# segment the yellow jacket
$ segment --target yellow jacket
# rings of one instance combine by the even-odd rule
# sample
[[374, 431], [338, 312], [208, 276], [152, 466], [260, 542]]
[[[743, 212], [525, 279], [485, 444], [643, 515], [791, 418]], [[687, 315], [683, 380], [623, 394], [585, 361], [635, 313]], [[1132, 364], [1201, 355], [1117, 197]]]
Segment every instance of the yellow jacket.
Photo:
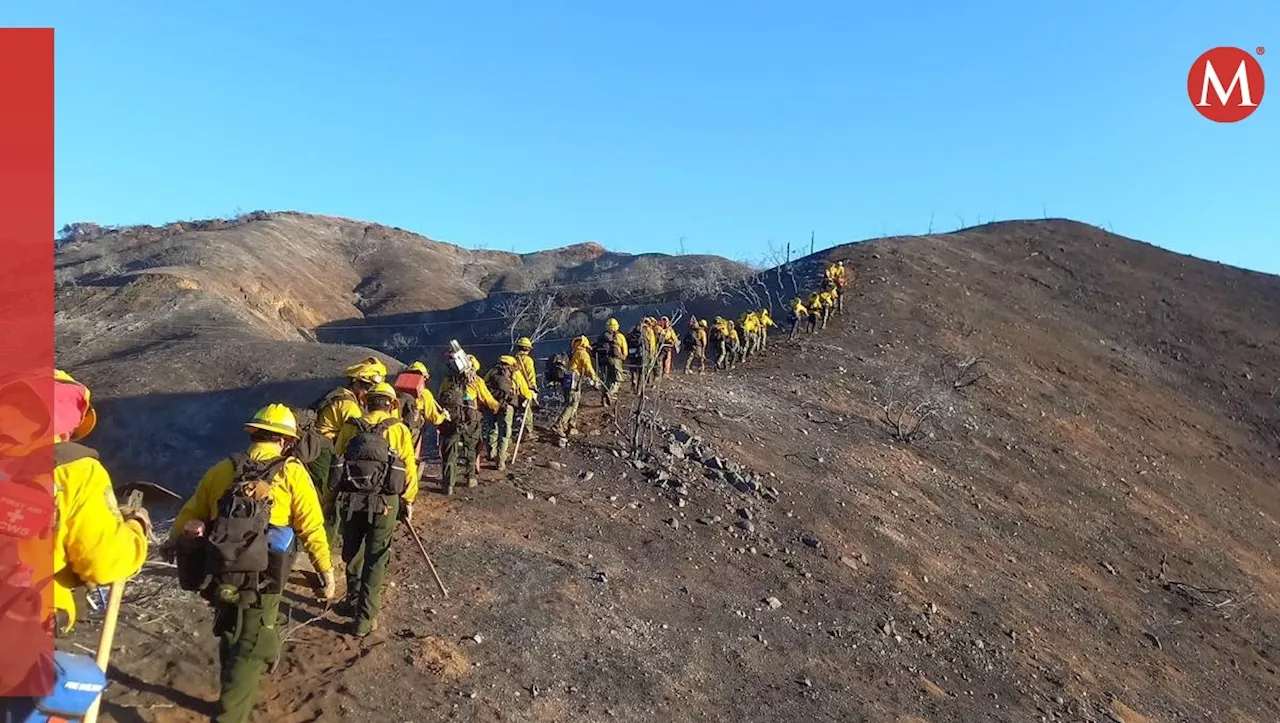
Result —
[[755, 333], [758, 329], [758, 319], [755, 313], [747, 313], [740, 316], [739, 326], [742, 332], [749, 335]]
[[835, 305], [837, 294], [834, 290], [830, 291], [822, 292], [823, 305], [827, 308]]
[[338, 388], [329, 394], [326, 402], [317, 415], [315, 426], [316, 430], [332, 442], [336, 440], [338, 434], [347, 420], [363, 417], [364, 412], [353, 392], [345, 388]]
[[603, 343], [608, 344], [608, 334], [613, 333], [613, 345], [615, 348], [614, 355], [610, 358], [615, 358], [625, 360], [630, 352], [626, 335], [619, 331], [610, 332], [606, 331], [602, 337]]
[[798, 317], [803, 317], [808, 315], [808, 310], [802, 302], [798, 301], [792, 305], [792, 312]]
[[820, 293], [816, 292], [810, 295], [808, 307], [812, 310], [819, 310], [825, 306], [825, 297]]
[[698, 348], [704, 348], [707, 346], [708, 340], [707, 330], [700, 327], [692, 331], [692, 335]]
[[590, 350], [584, 346], [577, 346], [573, 349], [567, 370], [579, 377], [589, 378], [598, 382], [599, 380], [591, 358]]
[[[419, 474], [414, 446], [409, 429], [401, 422], [389, 427], [384, 433], [391, 450], [404, 462], [406, 485], [405, 490], [401, 497], [407, 503], [413, 503], [419, 491]], [[344, 454], [349, 443], [357, 432], [357, 426], [346, 423], [339, 434], [336, 444], [336, 453], [340, 456]], [[373, 410], [362, 417], [371, 425], [375, 425], [389, 418], [395, 418], [392, 413], [382, 410]]]
[[[323, 513], [315, 485], [304, 466], [292, 457], [281, 469], [272, 483], [270, 492], [273, 502], [269, 521], [271, 525], [292, 527], [307, 552], [316, 571], [322, 573], [329, 572], [332, 568], [330, 547], [325, 533]], [[209, 469], [200, 481], [195, 493], [183, 506], [174, 522], [170, 532], [170, 541], [177, 539], [186, 523], [195, 520], [213, 520], [217, 515], [218, 502], [234, 482], [234, 467], [231, 459], [224, 459]], [[256, 442], [250, 445], [246, 455], [255, 462], [268, 462], [279, 458], [281, 454], [279, 447], [272, 443]]]
[[674, 349], [679, 348], [679, 335], [673, 327], [668, 327], [662, 331], [662, 343]]
[[76, 609], [72, 590], [82, 584], [98, 586], [125, 580], [139, 570], [147, 557], [148, 543], [140, 522], [122, 520], [109, 474], [97, 459], [82, 458], [56, 467], [53, 474], [55, 503], [58, 524], [54, 534], [53, 559], [53, 601], [55, 608], [67, 614], [68, 627], [74, 626]]
[[515, 356], [519, 370], [522, 374], [526, 385], [532, 390], [536, 390], [538, 387], [535, 365], [535, 361], [532, 355], [527, 353], [517, 353]]
[[768, 328], [776, 326], [775, 322], [767, 312], [757, 314], [758, 323], [761, 330], [767, 330]]

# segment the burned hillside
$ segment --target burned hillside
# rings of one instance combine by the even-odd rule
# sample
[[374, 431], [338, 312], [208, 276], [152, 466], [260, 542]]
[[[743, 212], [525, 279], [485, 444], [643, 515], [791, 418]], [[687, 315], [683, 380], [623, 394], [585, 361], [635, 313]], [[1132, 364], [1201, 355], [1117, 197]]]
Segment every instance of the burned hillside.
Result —
[[[480, 487], [450, 498], [424, 493], [416, 523], [452, 594], [441, 599], [411, 540], [398, 538], [384, 634], [365, 643], [342, 636], [336, 617], [295, 591], [283, 662], [264, 685], [261, 713], [280, 720], [571, 720], [1164, 721], [1219, 720], [1268, 722], [1280, 718], [1280, 538], [1279, 279], [1180, 256], [1076, 222], [1049, 220], [993, 224], [946, 235], [875, 240], [833, 250], [803, 264], [843, 258], [854, 273], [844, 312], [824, 331], [789, 342], [775, 331], [767, 352], [732, 371], [666, 378], [645, 397], [639, 449], [632, 449], [633, 397], [607, 412], [589, 392], [580, 434], [561, 449], [549, 435], [529, 439], [509, 474], [485, 470]], [[144, 572], [128, 612], [107, 712], [117, 720], [200, 721], [217, 689], [214, 640], [190, 623], [208, 618], [200, 604], [166, 590], [169, 578]], [[694, 314], [740, 312], [719, 295], [682, 300]], [[556, 410], [550, 398], [538, 418], [540, 433]]]

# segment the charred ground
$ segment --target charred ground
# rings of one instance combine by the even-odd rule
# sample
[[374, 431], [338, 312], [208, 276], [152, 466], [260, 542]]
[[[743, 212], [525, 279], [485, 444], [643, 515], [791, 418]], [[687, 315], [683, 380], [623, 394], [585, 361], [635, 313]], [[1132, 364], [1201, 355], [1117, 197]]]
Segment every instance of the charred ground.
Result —
[[[489, 471], [480, 488], [452, 499], [425, 494], [418, 523], [452, 594], [441, 600], [408, 539], [399, 540], [387, 620], [375, 640], [361, 644], [335, 633], [337, 618], [298, 598], [284, 661], [264, 689], [262, 709], [279, 720], [534, 720], [1269, 721], [1279, 719], [1280, 496], [1277, 491], [1280, 280], [1169, 253], [1071, 221], [997, 223], [948, 235], [879, 240], [833, 250], [856, 271], [845, 313], [826, 332], [786, 345], [776, 333], [769, 353], [732, 373], [669, 379], [652, 395], [645, 459], [626, 458], [630, 404], [615, 419], [594, 405], [569, 448], [536, 441], [508, 478]], [[196, 720], [216, 691], [214, 649], [200, 608], [173, 596], [169, 579], [147, 572], [134, 585], [108, 711], [117, 720]], [[725, 300], [689, 299], [689, 308], [716, 308]], [[913, 432], [904, 405], [928, 418]]]

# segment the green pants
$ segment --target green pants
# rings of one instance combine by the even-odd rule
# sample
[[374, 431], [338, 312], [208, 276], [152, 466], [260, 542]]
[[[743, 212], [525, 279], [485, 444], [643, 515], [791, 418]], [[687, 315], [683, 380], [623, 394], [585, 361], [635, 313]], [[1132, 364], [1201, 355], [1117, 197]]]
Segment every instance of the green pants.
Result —
[[706, 363], [706, 349], [702, 346], [695, 346], [690, 349], [686, 359], [685, 368], [686, 373], [691, 372], [696, 362], [698, 363], [700, 371], [705, 371]]
[[380, 613], [382, 589], [391, 560], [391, 546], [401, 499], [395, 496], [385, 496], [388, 513], [371, 517], [362, 512], [342, 522], [342, 559], [345, 565], [347, 598], [353, 603], [355, 611], [356, 634], [363, 636], [372, 631], [372, 625]]
[[577, 414], [581, 399], [581, 389], [580, 385], [577, 384], [569, 391], [566, 406], [556, 423], [553, 429], [561, 436], [566, 436]]
[[730, 365], [729, 345], [727, 339], [720, 339], [717, 343], [717, 356], [715, 364], [716, 369], [722, 370], [726, 368]]
[[505, 468], [510, 444], [513, 435], [517, 408], [512, 405], [505, 405], [497, 414], [489, 417], [488, 448], [488, 457], [490, 461], [498, 462], [499, 468]]
[[609, 358], [603, 368], [604, 376], [602, 388], [603, 401], [607, 405], [612, 404], [615, 400], [625, 377], [624, 360], [620, 358]]
[[460, 424], [451, 424], [445, 431], [442, 441], [444, 458], [443, 469], [443, 481], [447, 489], [452, 489], [460, 483], [465, 483], [467, 478], [477, 476], [476, 461], [482, 430], [478, 421]]
[[247, 607], [217, 605], [215, 609], [215, 633], [219, 635], [220, 693], [216, 712], [212, 719], [214, 723], [243, 723], [249, 719], [258, 695], [261, 678], [267, 667], [277, 659], [281, 650], [280, 627], [283, 621], [279, 613], [281, 594], [263, 594], [255, 605]]

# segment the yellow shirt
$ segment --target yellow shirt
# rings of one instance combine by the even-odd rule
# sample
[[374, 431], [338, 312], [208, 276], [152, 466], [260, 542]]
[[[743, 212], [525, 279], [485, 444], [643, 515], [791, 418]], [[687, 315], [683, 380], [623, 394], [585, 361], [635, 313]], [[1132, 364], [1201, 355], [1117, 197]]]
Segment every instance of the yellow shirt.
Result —
[[[315, 486], [305, 467], [298, 460], [290, 458], [277, 474], [270, 488], [272, 503], [269, 524], [276, 526], [293, 528], [307, 553], [316, 571], [323, 573], [331, 571], [330, 547], [324, 528], [323, 514]], [[193, 495], [183, 506], [174, 522], [170, 532], [170, 540], [177, 540], [187, 522], [195, 520], [213, 520], [217, 515], [218, 502], [235, 481], [234, 465], [230, 459], [224, 459], [206, 472]], [[249, 459], [256, 462], [268, 462], [280, 458], [281, 452], [277, 445], [263, 442], [251, 443], [247, 453]]]
[[[392, 451], [401, 459], [405, 468], [406, 488], [401, 497], [407, 503], [413, 503], [419, 491], [419, 474], [414, 446], [409, 428], [402, 423], [398, 423], [389, 427], [384, 434]], [[339, 434], [336, 444], [336, 453], [340, 456], [344, 454], [349, 443], [357, 432], [356, 425], [346, 424]], [[363, 418], [368, 424], [375, 425], [394, 416], [390, 411], [376, 410], [367, 413]]]
[[317, 415], [315, 427], [318, 432], [333, 442], [347, 420], [363, 417], [364, 412], [353, 392], [344, 388], [340, 388], [329, 394], [329, 399]]
[[584, 377], [599, 381], [597, 374], [592, 361], [590, 352], [586, 346], [577, 346], [573, 350], [568, 367], [570, 372], [580, 377]]
[[[491, 393], [483, 379], [475, 377], [474, 381], [469, 386], [469, 390], [476, 400], [478, 407], [486, 408], [491, 412], [496, 414], [500, 410], [500, 405]], [[440, 395], [443, 397], [454, 385], [454, 379], [451, 377], [444, 380], [441, 386]]]
[[537, 390], [538, 386], [534, 359], [531, 354], [525, 353], [517, 353], [515, 356], [518, 368], [523, 375], [526, 386], [533, 390]]
[[97, 586], [123, 581], [137, 572], [147, 557], [148, 543], [140, 522], [122, 520], [109, 474], [97, 459], [83, 458], [55, 467], [53, 475], [55, 503], [58, 521], [53, 545], [54, 607], [67, 613], [68, 625], [74, 625], [76, 608], [72, 591], [82, 583]]

